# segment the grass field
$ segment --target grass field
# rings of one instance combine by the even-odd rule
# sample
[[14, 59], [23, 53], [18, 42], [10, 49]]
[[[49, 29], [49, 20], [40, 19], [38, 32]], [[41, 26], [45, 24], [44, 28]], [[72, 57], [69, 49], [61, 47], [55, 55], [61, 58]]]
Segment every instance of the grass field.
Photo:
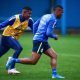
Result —
[[[59, 40], [58, 41], [52, 40], [54, 39], [49, 39], [49, 41], [50, 45], [54, 48], [58, 55], [58, 73], [66, 77], [64, 78], [66, 79], [52, 79], [51, 76], [51, 68], [49, 64], [50, 60], [48, 57], [43, 54], [41, 58], [38, 63], [39, 64], [34, 65], [30, 66], [32, 65], [28, 65], [16, 64], [16, 68], [20, 71], [21, 71], [21, 74], [17, 75], [8, 75], [6, 69], [5, 71], [5, 66], [7, 59], [7, 57], [12, 55], [13, 54], [13, 50], [11, 50], [0, 59], [0, 80], [80, 80], [80, 35], [68, 35], [64, 37], [63, 36], [59, 36]], [[29, 33], [24, 35], [19, 39], [21, 40], [19, 40], [22, 46], [23, 46], [23, 50], [20, 56], [21, 57], [29, 57], [31, 56], [32, 44], [32, 35]]]

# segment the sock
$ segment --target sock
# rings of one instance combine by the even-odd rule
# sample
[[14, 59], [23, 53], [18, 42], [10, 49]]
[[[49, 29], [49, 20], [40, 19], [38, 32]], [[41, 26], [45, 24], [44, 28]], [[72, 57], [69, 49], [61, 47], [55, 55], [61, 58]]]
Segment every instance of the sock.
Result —
[[16, 64], [17, 63], [20, 63], [21, 62], [20, 59], [15, 59]]
[[52, 75], [56, 75], [57, 73], [57, 71], [55, 67], [53, 70], [52, 68]]
[[11, 69], [14, 69], [15, 67], [15, 61], [14, 59], [11, 65]]
[[13, 58], [12, 64], [11, 65], [11, 69], [14, 69], [15, 67], [15, 63], [20, 63], [20, 59]]

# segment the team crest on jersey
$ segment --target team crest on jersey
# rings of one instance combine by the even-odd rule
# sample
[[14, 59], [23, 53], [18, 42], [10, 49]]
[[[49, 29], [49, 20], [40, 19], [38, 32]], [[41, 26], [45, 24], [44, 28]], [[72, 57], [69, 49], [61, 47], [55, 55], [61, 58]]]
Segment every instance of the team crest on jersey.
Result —
[[53, 25], [53, 28], [56, 27], [57, 20], [56, 19]]
[[42, 47], [41, 52], [43, 52], [43, 48]]
[[20, 26], [15, 29], [20, 30], [22, 29], [22, 28], [21, 24]]

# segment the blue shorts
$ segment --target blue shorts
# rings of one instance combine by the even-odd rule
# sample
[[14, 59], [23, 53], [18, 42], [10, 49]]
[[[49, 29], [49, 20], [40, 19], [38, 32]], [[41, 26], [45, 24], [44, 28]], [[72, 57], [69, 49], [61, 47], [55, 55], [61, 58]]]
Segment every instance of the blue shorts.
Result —
[[43, 42], [35, 40], [33, 40], [33, 47], [32, 51], [37, 53], [41, 55], [43, 54], [41, 53], [43, 53], [49, 49], [50, 48], [50, 44], [49, 46], [48, 42]]

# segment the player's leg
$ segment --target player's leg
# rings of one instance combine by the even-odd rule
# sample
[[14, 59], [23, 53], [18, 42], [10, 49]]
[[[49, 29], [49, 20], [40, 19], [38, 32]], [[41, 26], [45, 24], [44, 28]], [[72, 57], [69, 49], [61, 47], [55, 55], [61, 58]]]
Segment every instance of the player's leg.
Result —
[[8, 52], [10, 48], [5, 46], [5, 47], [2, 48], [4, 49], [0, 49], [0, 57], [1, 57], [6, 53]]
[[[35, 65], [38, 61], [40, 59], [41, 55], [35, 52], [32, 52], [32, 57], [30, 58], [16, 58], [18, 59], [12, 58], [7, 62], [6, 67], [8, 70], [11, 70], [12, 65], [16, 63], [25, 64], [31, 65]], [[11, 71], [11, 73], [12, 73], [12, 72]]]
[[34, 41], [33, 40], [33, 44], [32, 57], [30, 58], [24, 58], [14, 59], [14, 58], [8, 63], [7, 67], [10, 68], [13, 62], [24, 64], [26, 64], [33, 65], [37, 63], [40, 58], [42, 53], [41, 52], [42, 46], [42, 42]]
[[37, 63], [40, 58], [42, 53], [41, 54], [41, 50], [43, 46], [42, 47], [42, 42], [38, 41], [35, 41], [34, 39], [33, 43], [32, 56], [33, 57], [29, 58], [20, 59], [20, 63], [27, 64], [32, 64], [33, 65]]
[[[12, 57], [9, 57], [8, 61], [6, 62], [8, 63], [11, 59], [12, 58], [18, 58], [18, 57], [20, 54], [22, 50], [22, 48], [18, 41], [12, 37], [8, 37], [8, 44], [10, 48], [14, 49], [15, 52], [14, 53]], [[21, 73], [19, 71], [15, 70], [15, 63], [12, 63], [11, 68], [13, 70], [8, 70], [8, 72], [19, 73]], [[6, 64], [6, 65], [7, 65], [8, 64]]]
[[54, 74], [58, 73], [55, 71], [57, 67], [57, 55], [55, 51], [50, 48], [43, 53], [46, 54], [49, 58], [50, 56], [51, 61], [50, 64], [52, 69], [52, 73], [56, 73]]
[[30, 58], [16, 58], [18, 59], [12, 58], [7, 62], [6, 67], [8, 70], [8, 74], [17, 74], [21, 72], [18, 71], [14, 71], [16, 70], [11, 69], [11, 66], [16, 63], [25, 64], [31, 65], [35, 65], [38, 61], [40, 58], [40, 54], [35, 53], [37, 52], [32, 52], [32, 57]]
[[7, 38], [4, 36], [2, 36], [0, 43], [0, 57], [1, 57], [7, 52], [9, 52], [7, 51], [11, 48], [8, 46]]
[[40, 59], [41, 55], [35, 52], [32, 52], [32, 57], [30, 58], [24, 58], [16, 59], [17, 64], [18, 63], [25, 64], [35, 65], [38, 61]]
[[51, 48], [50, 47], [48, 43], [47, 42], [44, 48], [44, 54], [45, 54], [49, 57], [50, 57], [51, 61], [50, 65], [51, 63], [52, 73], [52, 78], [65, 78], [57, 74], [57, 53]]
[[45, 54], [51, 58], [51, 66], [52, 68], [56, 68], [57, 66], [57, 55], [55, 51], [51, 48], [48, 49], [48, 50], [44, 52]]
[[18, 57], [20, 54], [23, 48], [22, 47], [18, 41], [19, 40], [14, 39], [14, 37], [9, 37], [8, 40], [9, 47], [13, 49], [15, 51], [12, 57], [14, 58], [18, 58]]

